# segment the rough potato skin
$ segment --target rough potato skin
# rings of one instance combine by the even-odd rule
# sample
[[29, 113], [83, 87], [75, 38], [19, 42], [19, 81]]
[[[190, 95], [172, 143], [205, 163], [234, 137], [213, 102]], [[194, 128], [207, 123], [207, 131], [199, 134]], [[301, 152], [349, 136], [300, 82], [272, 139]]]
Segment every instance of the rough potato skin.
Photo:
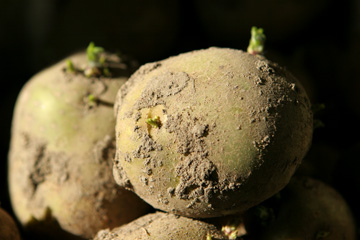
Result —
[[[268, 240], [306, 239], [347, 240], [356, 240], [355, 234], [356, 230], [354, 219], [348, 205], [342, 196], [332, 187], [318, 180], [308, 177], [297, 177], [292, 179], [288, 185], [281, 193], [281, 200], [279, 209], [275, 220], [267, 226], [266, 230], [262, 233], [260, 237], [255, 239]], [[254, 229], [259, 233], [258, 229]]]
[[207, 240], [207, 236], [211, 236], [211, 240], [218, 240], [227, 239], [214, 225], [200, 221], [167, 213], [159, 212], [148, 214], [128, 224], [121, 227], [110, 230], [108, 229], [99, 231], [94, 240], [122, 240], [126, 239], [137, 240], [182, 240], [186, 239], [191, 240]]
[[[309, 148], [312, 139], [313, 119], [309, 100], [301, 84], [285, 69], [261, 56], [255, 56], [239, 50], [212, 47], [212, 48], [185, 53], [158, 62], [146, 64], [139, 68], [121, 88], [118, 93], [115, 107], [116, 121], [116, 162], [113, 175], [118, 183], [131, 189], [155, 208], [184, 216], [199, 218], [214, 217], [242, 212], [268, 198], [283, 188], [288, 182]], [[158, 116], [158, 123], [151, 125], [146, 123], [146, 119], [154, 119]]]
[[7, 212], [0, 208], [0, 239], [3, 240], [19, 240], [21, 239], [19, 231], [14, 221], [10, 215]]
[[[36, 74], [22, 89], [17, 100], [15, 108], [12, 127], [11, 144], [9, 155], [9, 186], [12, 205], [19, 221], [26, 227], [37, 228], [33, 225], [39, 225], [44, 232], [49, 231], [49, 220], [65, 231], [74, 235], [85, 238], [93, 237], [98, 230], [108, 227], [114, 227], [126, 223], [147, 212], [150, 207], [133, 193], [117, 186], [112, 175], [112, 164], [115, 153], [115, 146], [113, 106], [117, 90], [127, 79], [126, 75], [120, 74], [111, 78], [88, 78], [80, 73], [74, 74], [66, 72], [66, 61], [64, 60]], [[86, 64], [86, 56], [83, 52], [69, 57], [75, 67], [81, 67]], [[96, 104], [89, 102], [88, 95], [93, 94], [99, 100]], [[51, 229], [51, 240], [60, 235]], [[109, 54], [110, 60], [115, 57]]]

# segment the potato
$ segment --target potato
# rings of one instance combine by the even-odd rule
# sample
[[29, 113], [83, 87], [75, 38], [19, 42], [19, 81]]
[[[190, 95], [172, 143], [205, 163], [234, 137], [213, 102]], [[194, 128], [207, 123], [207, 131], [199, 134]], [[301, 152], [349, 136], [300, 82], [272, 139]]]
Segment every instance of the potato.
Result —
[[94, 240], [122, 240], [126, 239], [137, 240], [182, 240], [186, 239], [191, 240], [216, 240], [227, 239], [214, 225], [200, 221], [167, 213], [159, 212], [148, 214], [126, 225], [112, 230], [106, 229], [98, 232], [98, 233]]
[[355, 222], [351, 210], [343, 197], [331, 186], [311, 177], [300, 176], [294, 176], [286, 187], [274, 196], [258, 205], [251, 208], [243, 214], [230, 215], [223, 217], [207, 219], [207, 222], [216, 226], [229, 236], [247, 239], [266, 240], [317, 240], [321, 239], [332, 240], [355, 240]]
[[4, 210], [0, 208], [0, 239], [3, 240], [19, 240], [21, 239], [19, 231], [12, 217]]
[[350, 209], [347, 203], [341, 195], [332, 187], [318, 180], [308, 177], [294, 177], [286, 188], [281, 193], [278, 203], [278, 209], [275, 208], [275, 218], [268, 224], [264, 230], [260, 231], [259, 227], [254, 227], [253, 231], [258, 234], [261, 233], [257, 239], [272, 240], [277, 240], [317, 239], [336, 240], [340, 239], [347, 240], [355, 240], [355, 223]]
[[[99, 73], [94, 66], [86, 67], [86, 71], [81, 70], [87, 65], [86, 54], [80, 53], [69, 57], [71, 62], [64, 60], [42, 71], [29, 80], [20, 93], [16, 103], [12, 126], [11, 145], [9, 155], [9, 186], [12, 205], [18, 219], [24, 227], [38, 225], [45, 232], [50, 230], [49, 221], [68, 233], [85, 238], [91, 238], [98, 230], [108, 227], [114, 227], [128, 222], [147, 212], [150, 207], [134, 194], [116, 185], [112, 175], [112, 163], [115, 151], [115, 146], [113, 106], [117, 90], [128, 79], [129, 71], [116, 55], [104, 54], [113, 77], [85, 77], [84, 73], [94, 76]], [[51, 240], [60, 235], [51, 229], [50, 236]]]
[[142, 65], [119, 90], [115, 106], [116, 122], [116, 152], [114, 174], [117, 183], [131, 189], [155, 208], [188, 217], [201, 218], [213, 217], [242, 212], [268, 198], [280, 190], [287, 184], [306, 153], [311, 143], [313, 128], [313, 119], [309, 100], [301, 84], [285, 69], [259, 55], [255, 56], [240, 50], [213, 47], [208, 49], [189, 52], [157, 62]]

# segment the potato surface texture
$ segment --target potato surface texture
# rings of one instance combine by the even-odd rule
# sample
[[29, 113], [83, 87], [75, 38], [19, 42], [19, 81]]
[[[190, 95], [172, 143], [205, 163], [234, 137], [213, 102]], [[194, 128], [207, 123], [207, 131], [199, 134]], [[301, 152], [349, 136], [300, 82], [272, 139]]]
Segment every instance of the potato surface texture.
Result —
[[179, 216], [172, 214], [160, 212], [147, 214], [125, 225], [111, 230], [107, 229], [99, 231], [94, 240], [124, 240], [128, 239], [135, 240], [204, 240], [210, 239], [215, 240], [223, 240], [227, 239], [214, 225], [201, 221]]
[[157, 62], [145, 64], [133, 74], [127, 83], [119, 90], [115, 107], [116, 121], [116, 164], [114, 168], [115, 179], [118, 183], [131, 189], [146, 201], [156, 208], [173, 213], [189, 217], [202, 218], [220, 216], [244, 211], [268, 198], [283, 188], [287, 183], [306, 153], [311, 143], [313, 127], [313, 119], [309, 100], [300, 83], [288, 72], [283, 68], [261, 56], [255, 56], [239, 50], [212, 47], [212, 48], [185, 53]]
[[308, 177], [294, 177], [281, 193], [280, 206], [275, 221], [271, 222], [263, 232], [256, 228], [257, 233], [261, 232], [261, 236], [255, 239], [267, 240], [308, 239], [319, 239], [336, 240], [340, 239], [347, 240], [356, 240], [356, 225], [350, 209], [347, 203], [337, 190], [330, 186], [318, 180]]
[[[101, 228], [120, 226], [145, 213], [148, 207], [143, 201], [134, 194], [116, 185], [112, 175], [112, 164], [115, 153], [115, 145], [113, 105], [118, 88], [128, 79], [124, 76], [88, 78], [81, 73], [66, 73], [66, 61], [64, 60], [42, 71], [29, 80], [20, 92], [15, 109], [12, 128], [11, 145], [9, 156], [9, 184], [11, 200], [16, 216], [24, 227], [53, 223], [68, 233], [90, 239]], [[86, 54], [80, 53], [69, 57], [76, 68], [86, 64]], [[51, 232], [49, 238], [54, 239], [58, 234], [46, 227], [38, 227], [42, 230]], [[89, 99], [90, 94], [98, 99], [98, 103]]]

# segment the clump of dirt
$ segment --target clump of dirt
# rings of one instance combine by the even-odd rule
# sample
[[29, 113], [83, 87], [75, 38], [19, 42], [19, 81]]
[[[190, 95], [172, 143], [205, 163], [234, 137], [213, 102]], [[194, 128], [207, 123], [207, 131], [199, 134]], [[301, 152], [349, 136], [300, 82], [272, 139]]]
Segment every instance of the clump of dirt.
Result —
[[191, 207], [196, 201], [209, 203], [211, 197], [216, 190], [218, 182], [217, 169], [216, 167], [207, 157], [209, 153], [204, 139], [207, 135], [209, 131], [209, 125], [201, 123], [202, 121], [196, 118], [190, 120], [191, 116], [187, 114], [178, 114], [174, 116], [168, 115], [166, 123], [163, 127], [170, 133], [175, 134], [177, 140], [176, 145], [176, 149], [182, 156], [179, 162], [175, 167], [176, 176], [179, 177], [179, 183], [176, 187], [172, 197], [175, 196], [181, 199], [192, 200], [186, 207]]
[[175, 171], [177, 175], [180, 179], [180, 181], [175, 190], [174, 195], [181, 199], [191, 200], [192, 201], [186, 206], [190, 208], [196, 201], [202, 202], [209, 203], [211, 198], [217, 190], [217, 186], [218, 180], [215, 165], [210, 161], [206, 159], [197, 158], [193, 157], [188, 157], [184, 160], [183, 160], [176, 166]]
[[[25, 193], [29, 198], [33, 198], [36, 193], [38, 187], [47, 180], [51, 178], [60, 185], [61, 185], [68, 180], [69, 174], [68, 164], [69, 158], [63, 153], [52, 152], [48, 150], [46, 142], [36, 139], [32, 137], [26, 132], [22, 132], [20, 140], [20, 146], [27, 155], [28, 156], [27, 161], [22, 161], [23, 169], [22, 173], [24, 177], [23, 176], [22, 182], [25, 181], [23, 189]], [[25, 160], [25, 158], [21, 156], [20, 160]]]

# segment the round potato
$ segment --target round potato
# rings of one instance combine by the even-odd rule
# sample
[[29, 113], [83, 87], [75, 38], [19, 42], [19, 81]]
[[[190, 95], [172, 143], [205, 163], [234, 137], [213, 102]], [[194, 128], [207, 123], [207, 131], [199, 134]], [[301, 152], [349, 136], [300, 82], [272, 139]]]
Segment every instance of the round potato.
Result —
[[356, 228], [353, 216], [347, 203], [341, 195], [332, 187], [318, 180], [308, 177], [296, 177], [291, 180], [289, 184], [281, 193], [279, 201], [279, 206], [275, 213], [274, 219], [261, 231], [257, 228], [252, 230], [260, 235], [258, 239], [268, 240], [307, 239], [317, 239], [336, 240], [340, 239], [349, 240], [356, 240]]
[[214, 225], [200, 221], [167, 213], [159, 212], [148, 214], [128, 224], [110, 231], [109, 229], [99, 231], [94, 240], [122, 240], [126, 239], [147, 240], [182, 240], [186, 239], [193, 240], [223, 240], [227, 239]]
[[340, 239], [347, 240], [356, 240], [356, 226], [351, 209], [343, 197], [331, 186], [319, 180], [309, 177], [302, 176], [302, 177], [297, 176], [292, 178], [288, 185], [281, 191], [269, 199], [250, 209], [242, 214], [230, 215], [218, 218], [212, 218], [207, 220], [210, 224], [214, 224], [217, 228], [221, 228], [222, 232], [233, 239], [238, 238], [262, 240], [294, 240], [313, 239], [336, 240]]
[[114, 227], [126, 223], [143, 214], [148, 210], [149, 206], [133, 193], [116, 185], [112, 175], [112, 166], [115, 150], [115, 146], [113, 105], [117, 90], [127, 79], [129, 69], [124, 69], [124, 65], [117, 56], [110, 54], [104, 54], [106, 62], [109, 66], [106, 73], [112, 77], [99, 76], [99, 68], [95, 66], [87, 67], [87, 54], [79, 53], [69, 57], [70, 61], [64, 60], [42, 71], [29, 80], [20, 93], [16, 104], [12, 126], [11, 145], [9, 155], [9, 186], [12, 205], [19, 221], [26, 227], [32, 228], [36, 225], [45, 232], [50, 231], [50, 239], [60, 236], [45, 223], [51, 221], [65, 231], [74, 235], [86, 238], [92, 237], [98, 230], [108, 227]]
[[313, 119], [309, 100], [302, 86], [288, 71], [263, 57], [238, 50], [212, 47], [212, 48], [185, 53], [162, 61], [146, 64], [136, 71], [118, 93], [115, 109], [116, 117], [116, 162], [113, 175], [118, 183], [131, 189], [155, 208], [189, 217], [202, 218], [220, 216], [244, 211], [268, 198], [280, 190], [287, 184], [306, 153], [311, 143], [313, 128]]

